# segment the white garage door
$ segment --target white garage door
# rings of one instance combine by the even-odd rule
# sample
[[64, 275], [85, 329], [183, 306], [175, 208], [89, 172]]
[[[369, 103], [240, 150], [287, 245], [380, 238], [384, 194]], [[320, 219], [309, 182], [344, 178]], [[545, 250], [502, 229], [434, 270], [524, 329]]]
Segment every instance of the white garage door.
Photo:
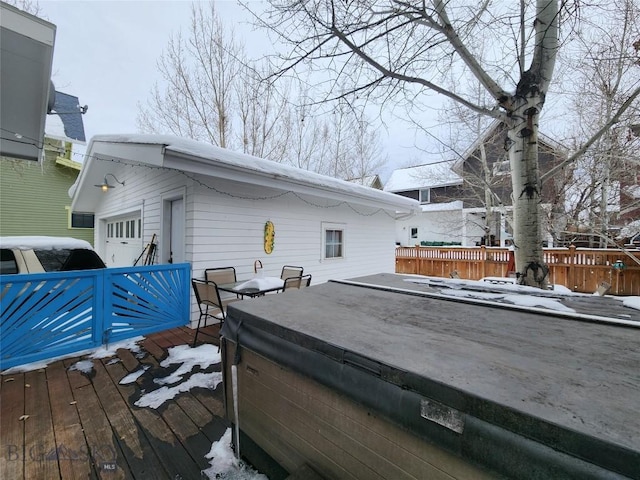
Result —
[[[133, 266], [143, 250], [142, 237], [141, 226], [142, 228], [140, 214], [131, 216], [115, 218], [107, 221], [106, 250], [105, 261], [108, 267]], [[143, 265], [144, 257], [138, 263], [138, 265]]]

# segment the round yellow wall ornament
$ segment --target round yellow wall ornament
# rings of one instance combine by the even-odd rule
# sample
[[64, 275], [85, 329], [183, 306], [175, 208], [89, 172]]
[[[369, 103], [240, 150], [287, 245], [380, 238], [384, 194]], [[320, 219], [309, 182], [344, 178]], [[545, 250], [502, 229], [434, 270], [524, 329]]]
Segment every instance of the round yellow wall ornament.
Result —
[[264, 250], [267, 254], [271, 254], [273, 252], [275, 239], [275, 229], [274, 224], [270, 221], [266, 221], [264, 229]]

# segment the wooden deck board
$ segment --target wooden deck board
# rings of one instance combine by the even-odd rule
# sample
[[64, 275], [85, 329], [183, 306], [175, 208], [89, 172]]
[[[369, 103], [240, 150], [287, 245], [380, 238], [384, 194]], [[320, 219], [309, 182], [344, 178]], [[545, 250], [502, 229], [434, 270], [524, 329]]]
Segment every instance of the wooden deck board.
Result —
[[130, 351], [125, 349], [118, 349], [118, 357], [122, 363], [122, 364], [127, 371], [127, 374], [136, 370], [140, 367], [140, 362], [138, 358]]
[[99, 478], [133, 478], [126, 463], [124, 454], [120, 448], [113, 430], [92, 385], [86, 385], [74, 390], [74, 396], [77, 402], [78, 409], [88, 445], [89, 459], [91, 466], [96, 472]]
[[147, 338], [140, 343], [146, 352], [150, 355], [157, 359], [161, 358], [166, 355], [166, 351], [153, 340], [151, 338]]
[[[25, 438], [25, 447], [29, 461], [25, 462], [25, 478], [59, 478], [55, 452], [52, 447], [55, 443], [48, 390], [45, 369], [25, 373], [25, 414], [30, 416], [24, 420]], [[53, 456], [53, 460], [48, 459]]]
[[[199, 470], [188, 453], [179, 447], [181, 443], [160, 415], [155, 409], [135, 408], [131, 411], [139, 426], [143, 430], [150, 445], [167, 473], [167, 478], [190, 478], [199, 475]], [[135, 394], [136, 387], [129, 385], [122, 385], [118, 382], [128, 373], [120, 363], [106, 366], [107, 370], [125, 399]], [[135, 402], [135, 398], [130, 400], [130, 404]], [[143, 366], [139, 365], [134, 371]]]
[[[195, 331], [182, 327], [149, 336], [139, 343], [143, 351], [142, 356], [123, 349], [117, 351], [117, 358], [91, 359], [94, 368], [88, 374], [70, 368], [83, 358], [70, 358], [52, 363], [44, 369], [23, 373], [3, 374], [0, 378], [0, 440], [3, 448], [0, 458], [0, 478], [113, 479], [152, 478], [156, 479], [201, 478], [201, 470], [209, 466], [205, 454], [209, 452], [212, 443], [220, 439], [229, 424], [223, 419], [222, 387], [212, 390], [198, 388], [191, 392], [184, 392], [156, 409], [134, 406], [144, 390], [160, 388], [149, 378], [128, 384], [119, 384], [123, 377], [146, 366], [150, 375], [165, 376], [175, 370], [176, 366], [161, 367], [160, 362], [167, 357], [168, 348], [178, 345], [192, 345]], [[217, 342], [219, 329], [215, 326], [201, 329], [197, 344]]]
[[135, 478], [160, 478], [165, 474], [164, 470], [159, 468], [159, 460], [140, 430], [134, 416], [130, 410], [121, 406], [128, 401], [127, 397], [122, 397], [119, 391], [110, 378], [103, 378], [108, 375], [101, 361], [96, 361], [94, 368], [96, 372], [96, 377], [94, 382], [96, 393], [106, 414], [112, 429], [124, 454], [130, 470]]
[[[210, 413], [216, 417], [223, 418], [225, 417], [225, 413], [224, 404], [222, 398], [218, 398], [218, 396], [213, 396], [197, 391], [192, 394], [198, 399], [199, 402], [207, 408]], [[223, 388], [220, 385], [218, 388], [219, 389]], [[223, 395], [220, 393], [220, 397]]]
[[24, 412], [24, 374], [14, 374], [1, 377], [0, 402], [0, 441], [3, 449], [3, 453], [0, 462], [0, 478], [24, 478], [24, 460], [25, 454], [24, 449], [25, 445], [24, 438], [24, 421], [20, 419]]
[[91, 478], [92, 470], [88, 461], [85, 437], [65, 369], [62, 362], [55, 362], [46, 368], [49, 391], [49, 397], [51, 401], [51, 408], [59, 467], [62, 478]]

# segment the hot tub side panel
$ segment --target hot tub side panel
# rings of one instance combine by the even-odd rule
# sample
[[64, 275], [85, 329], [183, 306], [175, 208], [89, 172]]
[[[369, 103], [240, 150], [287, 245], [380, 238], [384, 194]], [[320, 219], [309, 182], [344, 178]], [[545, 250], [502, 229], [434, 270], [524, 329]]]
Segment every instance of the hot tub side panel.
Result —
[[[307, 464], [328, 479], [435, 479], [478, 479], [503, 478], [418, 437], [390, 422], [370, 409], [366, 408], [343, 395], [307, 377], [282, 366], [251, 350], [242, 347], [238, 373], [239, 428], [287, 471], [292, 472]], [[230, 368], [234, 360], [236, 344], [225, 338], [224, 360], [225, 390], [228, 419], [233, 422], [234, 418]]]

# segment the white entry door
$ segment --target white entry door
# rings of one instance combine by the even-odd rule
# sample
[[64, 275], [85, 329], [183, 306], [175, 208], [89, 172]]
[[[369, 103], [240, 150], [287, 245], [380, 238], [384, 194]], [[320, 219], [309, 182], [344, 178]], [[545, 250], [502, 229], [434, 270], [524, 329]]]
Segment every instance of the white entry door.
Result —
[[182, 197], [171, 201], [170, 235], [169, 260], [172, 263], [183, 263], [185, 259], [184, 232], [185, 219], [184, 218], [184, 201]]
[[127, 217], [120, 217], [107, 220], [106, 231], [105, 263], [109, 267], [132, 266], [135, 262], [142, 252], [143, 247], [142, 243], [141, 218], [139, 214], [135, 214]]

